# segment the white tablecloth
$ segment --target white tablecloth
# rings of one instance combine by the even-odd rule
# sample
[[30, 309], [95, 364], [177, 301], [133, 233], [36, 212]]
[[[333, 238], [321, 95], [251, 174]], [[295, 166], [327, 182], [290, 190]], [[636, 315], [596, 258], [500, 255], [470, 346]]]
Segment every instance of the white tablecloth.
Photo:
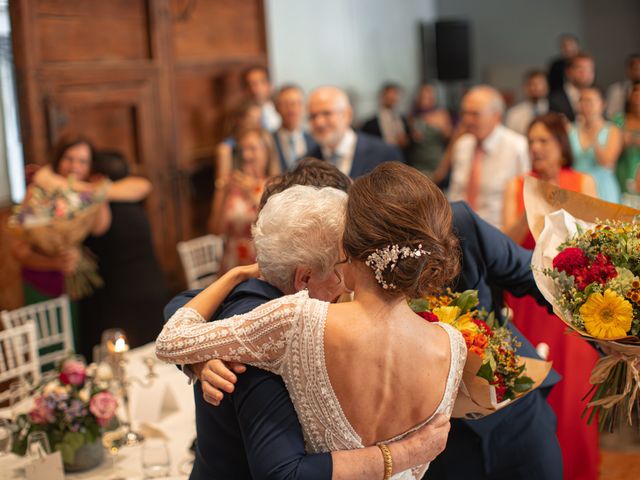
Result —
[[[130, 389], [130, 396], [134, 430], [145, 430], [145, 424], [165, 434], [171, 460], [170, 478], [181, 479], [187, 478], [190, 471], [190, 461], [192, 457], [189, 448], [195, 436], [195, 418], [192, 388], [187, 382], [187, 377], [173, 365], [164, 364], [157, 360], [155, 370], [158, 376], [151, 387], [145, 388], [134, 382]], [[116, 474], [124, 478], [134, 480], [143, 478], [141, 459], [142, 445], [130, 447], [123, 447], [117, 456], [116, 467], [113, 471], [112, 460], [106, 452], [104, 461], [99, 467], [82, 473], [66, 474], [65, 479], [99, 480], [108, 479]], [[153, 343], [127, 352], [128, 364], [127, 371], [130, 376], [144, 380], [148, 370], [144, 362], [145, 357], [155, 357]], [[124, 416], [120, 412], [119, 417], [124, 420]]]

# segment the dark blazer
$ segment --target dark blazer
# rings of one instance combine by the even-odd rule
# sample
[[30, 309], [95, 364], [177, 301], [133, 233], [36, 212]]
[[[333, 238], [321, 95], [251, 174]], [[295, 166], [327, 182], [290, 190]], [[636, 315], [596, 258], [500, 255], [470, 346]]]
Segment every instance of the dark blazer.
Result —
[[555, 58], [550, 65], [548, 75], [548, 81], [549, 91], [552, 92], [563, 88], [565, 77], [565, 70], [567, 66], [567, 61], [564, 57], [560, 56]]
[[[332, 475], [332, 462], [330, 454], [305, 455], [304, 440], [295, 410], [281, 377], [248, 365], [247, 371], [238, 377], [234, 393], [230, 395], [225, 395], [219, 407], [213, 407], [204, 401], [200, 382], [194, 383], [194, 392], [197, 438], [194, 464], [190, 479], [197, 480], [305, 479], [330, 480]], [[283, 295], [280, 291], [266, 282], [253, 279], [240, 284], [231, 293], [212, 318], [220, 319], [247, 312], [268, 301]], [[176, 310], [200, 292], [196, 290], [183, 293], [174, 298], [165, 308], [164, 316], [167, 320]]]
[[[276, 131], [272, 133], [274, 140], [275, 146], [277, 151], [280, 163], [281, 172], [285, 172], [291, 169], [287, 162], [287, 159], [285, 158], [283, 148], [281, 144], [279, 136]], [[311, 135], [307, 132], [303, 132], [303, 134], [306, 146], [306, 151], [305, 155], [309, 152], [315, 149], [317, 145], [315, 141]]]
[[554, 112], [561, 113], [565, 115], [569, 121], [574, 122], [576, 117], [576, 112], [574, 112], [573, 108], [564, 88], [556, 90], [549, 95], [549, 110]]
[[[363, 132], [377, 137], [382, 139], [383, 137], [382, 131], [380, 125], [379, 118], [380, 117], [376, 116], [369, 119], [363, 123], [361, 130]], [[409, 125], [407, 120], [404, 114], [401, 118], [406, 134], [409, 135]]]
[[[352, 166], [349, 176], [353, 179], [366, 174], [373, 170], [376, 166], [387, 161], [398, 161], [403, 162], [403, 155], [399, 149], [394, 146], [387, 144], [374, 136], [360, 132], [356, 132], [357, 140]], [[328, 160], [323, 157], [321, 148], [318, 146], [313, 150], [307, 153], [308, 155], [319, 159]]]
[[[555, 415], [545, 399], [551, 387], [561, 379], [553, 369], [540, 387], [502, 410], [479, 420], [467, 420], [451, 419], [452, 426], [445, 451], [431, 463], [425, 479], [529, 479], [561, 480], [563, 472], [560, 448], [555, 433]], [[478, 289], [480, 305], [489, 311], [494, 310], [493, 287], [499, 287], [517, 296], [532, 295], [542, 304], [546, 303], [536, 287], [530, 266], [531, 252], [518, 246], [500, 231], [483, 220], [464, 202], [454, 202], [452, 206], [456, 233], [461, 242], [462, 256], [462, 271], [455, 284], [455, 290]], [[539, 358], [533, 346], [513, 325], [508, 325], [522, 345], [517, 354]]]

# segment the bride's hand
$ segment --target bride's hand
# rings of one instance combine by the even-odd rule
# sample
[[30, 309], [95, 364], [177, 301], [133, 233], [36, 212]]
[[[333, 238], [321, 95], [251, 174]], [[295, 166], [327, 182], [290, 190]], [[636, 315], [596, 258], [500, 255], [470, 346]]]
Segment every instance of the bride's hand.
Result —
[[204, 363], [193, 365], [192, 367], [202, 384], [203, 396], [204, 400], [214, 406], [219, 406], [225, 392], [231, 394], [234, 390], [234, 386], [237, 381], [236, 374], [240, 374], [246, 371], [245, 365], [235, 362], [226, 362], [217, 359], [213, 359]]
[[227, 273], [234, 278], [237, 283], [240, 283], [249, 279], [254, 278], [259, 278], [260, 274], [259, 268], [257, 263], [253, 263], [255, 264], [234, 267]]

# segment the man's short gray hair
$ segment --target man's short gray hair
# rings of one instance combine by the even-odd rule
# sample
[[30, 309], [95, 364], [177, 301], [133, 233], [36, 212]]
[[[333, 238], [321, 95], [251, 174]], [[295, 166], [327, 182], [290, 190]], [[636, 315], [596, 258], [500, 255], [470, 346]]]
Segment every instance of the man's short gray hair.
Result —
[[339, 256], [339, 244], [343, 238], [347, 194], [331, 187], [320, 188], [296, 185], [270, 197], [260, 213], [252, 231], [259, 267], [264, 279], [286, 293], [294, 291], [294, 279], [295, 271], [298, 266], [307, 266], [324, 278], [333, 271]]
[[482, 84], [471, 88], [468, 93], [480, 94], [485, 97], [487, 112], [496, 113], [503, 115], [506, 109], [506, 107], [504, 99], [500, 92], [495, 88], [489, 85]]

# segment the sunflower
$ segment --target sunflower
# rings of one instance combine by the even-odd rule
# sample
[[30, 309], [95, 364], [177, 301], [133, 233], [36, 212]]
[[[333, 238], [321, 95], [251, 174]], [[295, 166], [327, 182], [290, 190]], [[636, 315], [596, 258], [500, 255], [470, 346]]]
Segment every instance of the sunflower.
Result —
[[590, 295], [585, 304], [580, 307], [580, 313], [585, 325], [586, 331], [595, 338], [604, 339], [616, 338], [625, 336], [631, 327], [633, 315], [633, 309], [631, 304], [613, 291], [608, 288], [603, 294], [599, 293], [594, 293]]

